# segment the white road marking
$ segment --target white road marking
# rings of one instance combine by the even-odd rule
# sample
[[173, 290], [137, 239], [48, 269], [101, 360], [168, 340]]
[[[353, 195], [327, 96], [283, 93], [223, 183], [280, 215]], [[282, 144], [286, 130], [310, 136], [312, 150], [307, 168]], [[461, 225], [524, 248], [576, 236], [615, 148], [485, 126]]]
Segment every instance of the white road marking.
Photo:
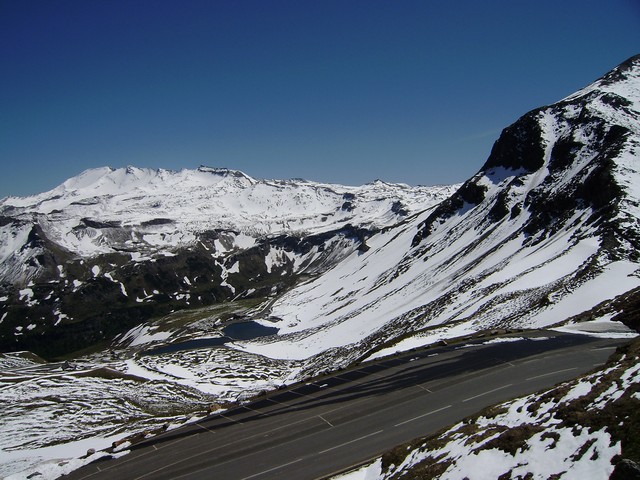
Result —
[[318, 452], [318, 454], [323, 454], [328, 452], [342, 447], [359, 441], [372, 436], [382, 433], [385, 430], [380, 430], [364, 436], [363, 436], [347, 442], [341, 444], [327, 449], [322, 451]]
[[219, 414], [220, 417], [225, 419], [234, 423], [242, 424], [242, 422], [233, 419], [222, 414]]
[[[196, 423], [197, 426], [205, 430], [210, 433], [216, 433], [212, 430], [211, 430], [208, 428], [198, 423]], [[155, 444], [154, 447], [155, 449]]]
[[335, 426], [321, 415], [318, 415], [319, 418], [325, 422], [331, 427], [333, 427]]
[[513, 385], [514, 384], [507, 384], [489, 391], [484, 392], [480, 394], [470, 397], [466, 399], [462, 400], [462, 402], [467, 402], [469, 401], [480, 397], [506, 388]]
[[[306, 418], [277, 427], [270, 430], [229, 442], [225, 444], [218, 444], [214, 447], [209, 449], [199, 449], [198, 453], [180, 459], [153, 471], [145, 473], [133, 480], [139, 480], [150, 476], [161, 471], [196, 458], [213, 452], [232, 445], [240, 443], [244, 444], [249, 438], [263, 437], [267, 434], [280, 430], [288, 428], [294, 425], [317, 419], [317, 416]], [[193, 471], [183, 475], [174, 477], [175, 479], [187, 477], [208, 469], [213, 466], [209, 466], [197, 471]], [[232, 462], [238, 459], [231, 459], [224, 462], [219, 463], [215, 466], [218, 466]], [[290, 441], [271, 447], [266, 449], [278, 448], [288, 443], [292, 443]], [[311, 434], [299, 438], [303, 438], [315, 434], [314, 432]], [[189, 438], [184, 436], [182, 440]]]
[[425, 387], [421, 385], [415, 385], [419, 388], [430, 393], [434, 393], [432, 391]]
[[569, 371], [575, 370], [578, 368], [576, 367], [571, 367], [573, 368], [569, 368], [543, 374], [526, 378], [527, 381], [552, 375]]
[[278, 405], [283, 405], [288, 407], [291, 406], [290, 404], [282, 402], [268, 398], [264, 400], [274, 403]]
[[247, 477], [245, 477], [241, 480], [246, 480], [257, 477], [262, 475], [285, 467], [299, 462], [303, 460], [303, 458], [301, 458], [291, 462], [260, 472]]
[[250, 411], [258, 414], [261, 415], [263, 414], [263, 412], [259, 410], [251, 408], [245, 405], [243, 405], [243, 409], [244, 408]]
[[446, 406], [429, 412], [399, 423], [394, 425], [394, 427], [397, 427], [424, 417], [434, 414], [447, 409], [451, 407], [453, 405], [448, 405]]

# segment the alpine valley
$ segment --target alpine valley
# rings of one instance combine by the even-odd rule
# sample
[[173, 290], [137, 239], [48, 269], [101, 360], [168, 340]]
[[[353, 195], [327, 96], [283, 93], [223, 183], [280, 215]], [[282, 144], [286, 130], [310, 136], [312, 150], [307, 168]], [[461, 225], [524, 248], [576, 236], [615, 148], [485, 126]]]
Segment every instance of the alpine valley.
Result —
[[285, 385], [394, 353], [475, 334], [509, 330], [554, 328], [600, 334], [631, 335], [640, 325], [640, 56], [633, 57], [585, 88], [556, 103], [531, 111], [503, 130], [480, 171], [461, 185], [428, 187], [374, 182], [357, 188], [302, 180], [258, 180], [236, 170], [204, 167], [179, 171], [105, 167], [86, 171], [48, 192], [24, 198], [9, 197], [0, 201], [0, 352], [0, 446], [3, 461], [0, 475], [32, 470], [39, 462], [82, 455], [89, 447], [101, 449], [134, 433], [180, 424], [192, 417]]

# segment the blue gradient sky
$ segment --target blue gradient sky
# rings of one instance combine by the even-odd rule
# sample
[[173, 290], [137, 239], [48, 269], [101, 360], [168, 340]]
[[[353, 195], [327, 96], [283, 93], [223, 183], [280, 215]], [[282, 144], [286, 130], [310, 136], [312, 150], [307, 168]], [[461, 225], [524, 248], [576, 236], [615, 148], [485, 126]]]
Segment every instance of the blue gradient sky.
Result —
[[640, 4], [637, 0], [467, 1], [236, 0], [232, 1], [90, 0], [40, 1], [0, 0], [0, 196], [29, 194], [47, 190], [89, 167], [130, 165], [179, 169], [205, 165], [237, 168], [257, 178], [303, 178], [347, 184], [361, 184], [376, 179], [426, 185], [463, 181], [480, 169], [501, 129], [529, 110], [558, 100], [591, 82], [633, 54], [640, 53]]

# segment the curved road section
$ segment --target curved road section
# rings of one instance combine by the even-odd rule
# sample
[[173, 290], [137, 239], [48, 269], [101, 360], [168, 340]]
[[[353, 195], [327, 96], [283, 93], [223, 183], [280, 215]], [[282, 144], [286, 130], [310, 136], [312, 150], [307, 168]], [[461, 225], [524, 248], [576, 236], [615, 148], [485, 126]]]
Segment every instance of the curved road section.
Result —
[[65, 477], [71, 479], [223, 479], [227, 480], [308, 479], [322, 478], [376, 456], [399, 444], [434, 432], [493, 404], [536, 391], [575, 377], [603, 364], [611, 353], [627, 340], [602, 339], [554, 332], [536, 332], [510, 341], [474, 342], [424, 350], [369, 364], [272, 394], [233, 410], [209, 417], [136, 445], [129, 454], [114, 460], [102, 460], [86, 466]]

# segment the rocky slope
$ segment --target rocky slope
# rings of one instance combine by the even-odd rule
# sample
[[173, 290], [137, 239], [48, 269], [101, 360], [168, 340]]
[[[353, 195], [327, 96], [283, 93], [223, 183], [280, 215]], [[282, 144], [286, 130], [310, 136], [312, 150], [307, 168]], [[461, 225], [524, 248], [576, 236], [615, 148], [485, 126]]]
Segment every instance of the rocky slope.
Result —
[[[2, 251], [0, 257], [0, 349], [30, 349], [47, 356], [69, 352], [115, 336], [152, 318], [174, 311], [248, 297], [271, 300], [263, 318], [279, 329], [278, 336], [240, 346], [248, 352], [301, 360], [319, 354], [334, 363], [348, 362], [417, 332], [456, 328], [453, 334], [492, 328], [548, 326], [639, 286], [640, 208], [638, 155], [640, 95], [638, 57], [633, 57], [591, 85], [557, 103], [531, 111], [503, 131], [482, 169], [459, 188], [393, 186], [380, 181], [361, 187], [341, 187], [301, 181], [259, 181], [233, 170], [204, 168], [174, 172], [131, 168], [90, 170], [47, 193], [25, 198], [6, 198], [0, 204]], [[349, 356], [339, 349], [349, 344]]]

